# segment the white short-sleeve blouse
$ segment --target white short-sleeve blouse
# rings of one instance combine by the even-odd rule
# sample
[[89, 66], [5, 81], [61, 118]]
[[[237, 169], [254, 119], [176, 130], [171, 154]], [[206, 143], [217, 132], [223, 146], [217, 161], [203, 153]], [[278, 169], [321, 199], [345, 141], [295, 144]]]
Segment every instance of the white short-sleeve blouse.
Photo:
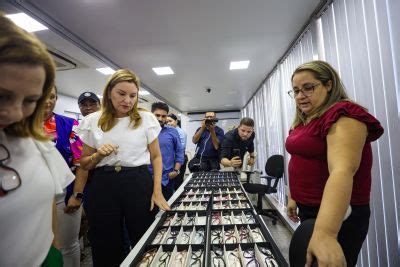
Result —
[[101, 115], [101, 111], [86, 116], [79, 125], [77, 132], [83, 142], [87, 145], [95, 149], [99, 148], [104, 144], [113, 144], [119, 146], [117, 154], [112, 154], [100, 161], [97, 165], [97, 167], [104, 166], [114, 166], [116, 165], [130, 167], [135, 167], [150, 164], [150, 154], [147, 146], [157, 138], [161, 128], [158, 121], [152, 113], [145, 111], [139, 111], [142, 121], [140, 125], [134, 129], [130, 121], [130, 117], [119, 118], [117, 124], [110, 130], [104, 133], [98, 125], [98, 122]]
[[40, 266], [49, 251], [53, 239], [52, 226], [52, 205], [55, 195], [62, 193], [64, 188], [73, 181], [74, 177], [65, 161], [55, 147], [51, 142], [42, 142], [36, 141], [31, 138], [23, 138], [8, 136], [2, 131], [0, 131], [0, 143], [6, 147], [10, 154], [10, 159], [4, 162], [6, 166], [13, 168], [18, 172], [21, 179], [21, 186], [15, 190], [8, 193], [4, 196], [0, 198], [0, 216], [1, 220], [0, 233], [1, 238], [0, 247], [0, 266]]

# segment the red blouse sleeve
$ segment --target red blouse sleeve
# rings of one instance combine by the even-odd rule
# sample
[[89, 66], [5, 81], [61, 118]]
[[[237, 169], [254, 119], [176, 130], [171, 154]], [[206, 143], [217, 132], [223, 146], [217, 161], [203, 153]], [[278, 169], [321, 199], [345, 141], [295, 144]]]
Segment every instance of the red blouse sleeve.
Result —
[[368, 131], [367, 142], [371, 142], [376, 140], [383, 134], [384, 130], [379, 121], [375, 117], [370, 114], [362, 107], [354, 103], [346, 101], [347, 102], [340, 102], [336, 104], [326, 111], [324, 115], [321, 117], [322, 121], [321, 128], [321, 133], [323, 137], [326, 137], [332, 125], [337, 122], [338, 119], [343, 116], [355, 119], [365, 124], [366, 124]]

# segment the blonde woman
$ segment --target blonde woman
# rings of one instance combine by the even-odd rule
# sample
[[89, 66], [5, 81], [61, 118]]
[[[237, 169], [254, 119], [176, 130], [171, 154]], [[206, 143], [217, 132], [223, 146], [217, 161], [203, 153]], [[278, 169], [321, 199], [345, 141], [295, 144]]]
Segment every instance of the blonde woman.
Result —
[[43, 117], [45, 102], [49, 95], [54, 83], [55, 71], [54, 64], [44, 45], [34, 36], [23, 31], [0, 13], [0, 219], [0, 266], [62, 266], [62, 257], [60, 253], [52, 244], [58, 247], [57, 240], [54, 236], [56, 223], [54, 198], [56, 194], [60, 194], [67, 185], [71, 183], [74, 178], [63, 158], [43, 132]]
[[[294, 99], [296, 103], [296, 112], [295, 119], [286, 142], [286, 149], [291, 155], [289, 166], [289, 178], [291, 198], [288, 203], [287, 215], [295, 221], [299, 219], [308, 226], [298, 228], [308, 230], [312, 233], [308, 248], [302, 255], [303, 261], [295, 260], [290, 262], [294, 266], [304, 266], [306, 256], [306, 266], [311, 266], [313, 258], [322, 266], [355, 266], [360, 249], [367, 234], [370, 212], [369, 206], [371, 187], [372, 152], [371, 143], [379, 138], [384, 131], [379, 122], [361, 106], [349, 100], [342, 83], [337, 73], [328, 63], [321, 61], [312, 61], [299, 66], [292, 75], [292, 82], [293, 90], [288, 92]], [[299, 247], [292, 243], [291, 252]], [[352, 212], [345, 217], [347, 210]]]
[[[154, 220], [154, 213], [150, 212], [156, 204], [161, 210], [169, 210], [169, 206], [163, 196], [161, 186], [162, 160], [157, 137], [161, 129], [159, 123], [152, 113], [138, 109], [139, 80], [137, 76], [129, 70], [121, 69], [113, 74], [106, 85], [103, 93], [102, 110], [91, 114], [84, 118], [79, 127], [78, 133], [84, 144], [83, 152], [80, 163], [82, 167], [88, 170], [94, 169], [91, 179], [91, 188], [88, 198], [89, 205], [88, 210], [93, 261], [94, 265], [115, 266], [120, 264], [123, 259], [122, 236], [122, 224], [124, 220], [133, 247]], [[149, 173], [147, 166], [151, 161], [154, 171], [154, 182]]]

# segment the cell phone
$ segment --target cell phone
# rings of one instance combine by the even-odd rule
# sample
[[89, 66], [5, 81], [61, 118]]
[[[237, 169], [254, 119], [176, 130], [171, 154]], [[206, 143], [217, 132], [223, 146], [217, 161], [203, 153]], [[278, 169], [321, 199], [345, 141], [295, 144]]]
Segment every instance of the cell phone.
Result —
[[240, 158], [241, 157], [241, 153], [240, 149], [233, 149], [233, 157], [239, 157]]

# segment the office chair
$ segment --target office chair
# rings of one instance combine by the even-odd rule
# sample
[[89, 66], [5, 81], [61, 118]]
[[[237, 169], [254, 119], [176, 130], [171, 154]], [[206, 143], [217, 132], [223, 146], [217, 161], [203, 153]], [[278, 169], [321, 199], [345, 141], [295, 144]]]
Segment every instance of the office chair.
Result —
[[[284, 171], [284, 159], [282, 155], [274, 155], [269, 157], [266, 163], [265, 168], [266, 176], [260, 176], [261, 179], [266, 179], [268, 184], [262, 184], [250, 183], [250, 176], [253, 172], [244, 171], [247, 175], [247, 181], [243, 185], [244, 189], [249, 193], [258, 195], [257, 200], [257, 205], [256, 210], [258, 214], [266, 216], [272, 219], [272, 223], [275, 225], [278, 219], [278, 212], [274, 209], [262, 209], [262, 199], [265, 194], [271, 194], [277, 192], [277, 186], [280, 178], [282, 178]], [[275, 180], [272, 186], [271, 184], [273, 179]]]

